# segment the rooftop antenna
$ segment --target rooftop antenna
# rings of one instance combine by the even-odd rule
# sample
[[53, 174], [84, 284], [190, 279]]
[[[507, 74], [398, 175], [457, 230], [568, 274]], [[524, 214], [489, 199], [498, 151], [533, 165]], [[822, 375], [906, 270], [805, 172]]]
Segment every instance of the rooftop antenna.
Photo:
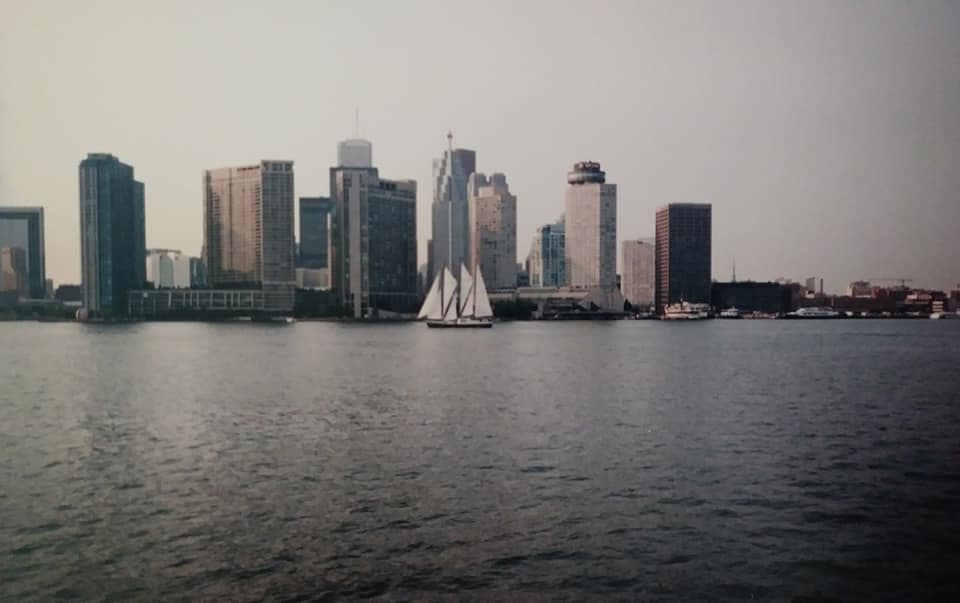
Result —
[[732, 282], [736, 283], [736, 269], [735, 256], [733, 260], [732, 277]]

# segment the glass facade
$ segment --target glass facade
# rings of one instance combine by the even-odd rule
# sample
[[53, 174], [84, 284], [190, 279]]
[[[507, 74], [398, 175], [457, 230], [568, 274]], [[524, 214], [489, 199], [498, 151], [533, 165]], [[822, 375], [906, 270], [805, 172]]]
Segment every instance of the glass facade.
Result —
[[565, 266], [565, 222], [563, 218], [556, 223], [541, 226], [537, 231], [531, 244], [531, 248], [527, 261], [527, 269], [529, 277], [529, 285], [533, 287], [560, 287], [566, 285]]
[[[46, 294], [44, 231], [44, 216], [42, 207], [0, 207], [0, 251], [7, 249], [22, 251], [24, 265], [22, 274], [18, 269], [15, 276], [7, 277], [17, 282], [21, 297], [40, 299], [44, 298]], [[0, 290], [12, 289], [0, 282]], [[11, 261], [16, 254], [19, 259], [19, 252], [11, 251]], [[6, 271], [13, 275], [13, 268]]]
[[333, 207], [333, 202], [327, 197], [300, 197], [299, 202], [299, 267], [310, 269], [328, 268], [330, 236], [330, 220]]
[[711, 292], [712, 206], [708, 204], [698, 204], [682, 203], [665, 206], [658, 209], [656, 215], [656, 247], [655, 251], [656, 273], [656, 310], [661, 313], [664, 306], [683, 300], [694, 303], [711, 303]]
[[476, 155], [474, 151], [465, 149], [453, 149], [445, 152], [443, 158], [434, 160], [433, 165], [434, 189], [433, 194], [432, 221], [433, 261], [434, 271], [442, 271], [442, 266], [451, 266], [453, 271], [457, 272], [461, 263], [467, 263], [469, 259], [470, 229], [468, 203], [468, 179], [476, 170]]
[[127, 292], [144, 286], [146, 279], [144, 185], [134, 179], [134, 169], [110, 154], [92, 153], [79, 164], [82, 283], [84, 307], [93, 313], [103, 316], [125, 315], [127, 311]]
[[332, 286], [347, 312], [354, 317], [365, 317], [379, 310], [398, 312], [415, 312], [418, 306], [416, 240], [416, 183], [412, 181], [394, 181], [381, 179], [376, 168], [331, 168], [331, 189], [334, 206], [331, 235]]

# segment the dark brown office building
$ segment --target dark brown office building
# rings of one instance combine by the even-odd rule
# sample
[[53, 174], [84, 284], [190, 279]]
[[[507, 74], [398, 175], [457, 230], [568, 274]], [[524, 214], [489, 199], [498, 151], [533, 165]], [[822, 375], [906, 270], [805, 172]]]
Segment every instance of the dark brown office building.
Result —
[[656, 276], [655, 293], [657, 313], [661, 312], [665, 306], [682, 300], [697, 303], [711, 303], [711, 250], [712, 206], [708, 204], [677, 203], [658, 208], [656, 216], [656, 243], [655, 254]]

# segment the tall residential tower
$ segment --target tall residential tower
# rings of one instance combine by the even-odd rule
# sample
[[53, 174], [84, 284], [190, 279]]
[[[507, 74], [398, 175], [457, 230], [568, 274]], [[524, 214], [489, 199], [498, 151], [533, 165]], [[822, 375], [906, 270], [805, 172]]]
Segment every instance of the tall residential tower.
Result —
[[605, 173], [597, 162], [579, 162], [568, 175], [568, 186], [566, 191], [565, 234], [565, 267], [567, 284], [574, 289], [595, 289], [606, 297], [603, 304], [605, 310], [623, 311], [622, 297], [617, 294], [616, 281], [617, 191], [615, 184], [606, 183]]
[[622, 292], [624, 296], [632, 305], [640, 308], [644, 311], [648, 311], [650, 307], [654, 305], [655, 289], [655, 239], [638, 239], [623, 241], [622, 246]]
[[123, 315], [127, 313], [127, 291], [144, 287], [146, 267], [144, 184], [134, 179], [134, 169], [112, 155], [92, 152], [79, 164], [79, 182], [83, 305], [89, 312], [103, 316]]
[[526, 262], [530, 287], [560, 287], [566, 285], [565, 264], [565, 221], [562, 216], [555, 224], [546, 224], [538, 228], [534, 236]]
[[227, 289], [258, 289], [264, 291], [264, 303], [268, 310], [287, 313], [293, 309], [295, 284], [294, 261], [294, 181], [293, 162], [266, 160], [254, 165], [209, 170], [204, 173], [204, 262], [208, 287]]

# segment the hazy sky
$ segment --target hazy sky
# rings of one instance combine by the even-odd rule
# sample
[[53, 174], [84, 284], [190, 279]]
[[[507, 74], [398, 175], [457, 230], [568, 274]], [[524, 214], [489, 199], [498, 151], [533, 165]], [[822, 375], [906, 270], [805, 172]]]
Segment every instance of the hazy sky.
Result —
[[418, 180], [420, 261], [430, 234], [431, 160], [443, 152], [449, 128], [457, 146], [476, 149], [479, 171], [504, 171], [518, 200], [518, 253], [525, 258], [533, 230], [562, 213], [566, 172], [575, 160], [598, 160], [619, 188], [619, 238], [653, 235], [655, 207], [670, 202], [692, 201], [713, 203], [713, 274], [726, 280], [735, 256], [739, 279], [824, 276], [828, 289], [838, 290], [857, 277], [912, 277], [918, 286], [948, 287], [960, 282], [960, 3], [945, 1], [646, 2], [430, 1], [271, 2], [0, 0], [0, 205], [43, 205], [46, 209], [47, 273], [59, 283], [80, 281], [77, 164], [90, 151], [112, 152], [131, 165], [146, 187], [148, 246], [176, 248], [199, 255], [202, 238], [202, 170], [273, 158], [295, 160], [297, 196], [326, 195], [337, 141], [352, 135], [356, 107], [382, 176]]

